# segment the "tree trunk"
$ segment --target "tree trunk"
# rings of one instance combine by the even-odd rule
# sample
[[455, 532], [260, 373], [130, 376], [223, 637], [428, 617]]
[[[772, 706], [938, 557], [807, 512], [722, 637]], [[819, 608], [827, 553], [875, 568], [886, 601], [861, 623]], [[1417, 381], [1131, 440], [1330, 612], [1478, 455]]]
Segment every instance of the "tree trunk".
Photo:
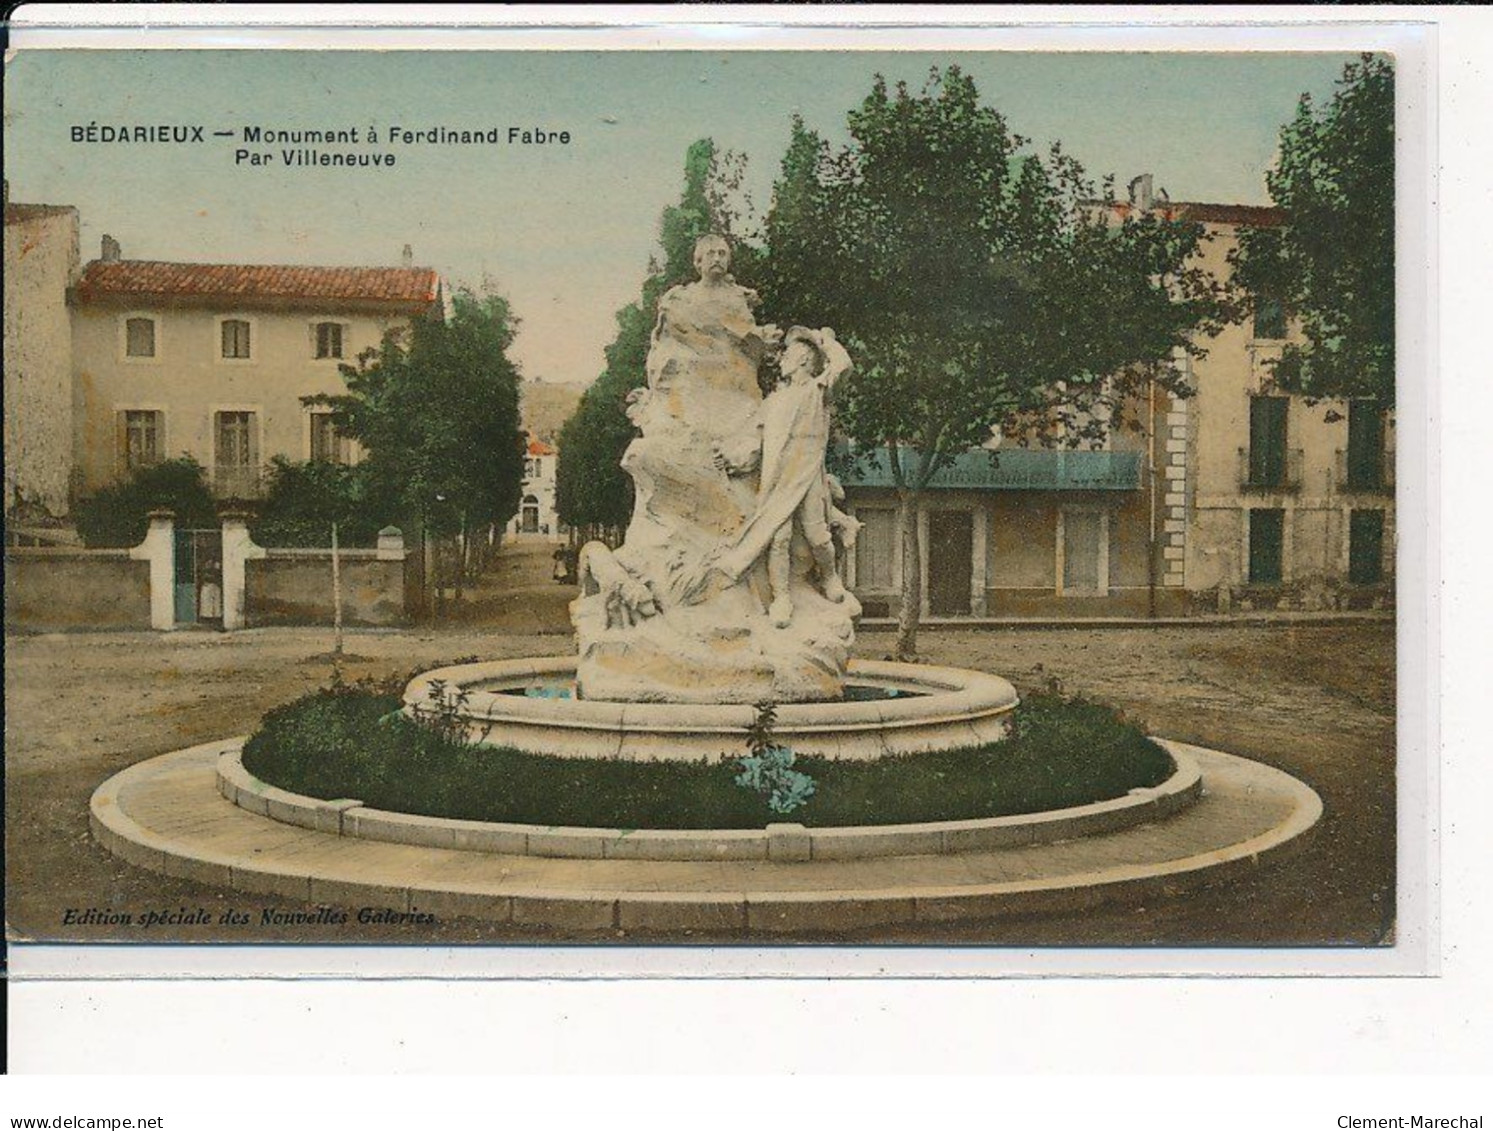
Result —
[[426, 594], [426, 615], [428, 620], [436, 620], [439, 615], [439, 579], [436, 574], [437, 557], [435, 543], [429, 532], [427, 519], [421, 518], [421, 534], [424, 575], [423, 581]]
[[457, 562], [454, 591], [454, 604], [459, 605], [462, 601], [467, 564], [468, 538], [466, 516], [463, 512], [458, 538], [456, 558]]
[[496, 523], [489, 523], [484, 534], [480, 547], [477, 564], [477, 576], [485, 576], [491, 567], [496, 554], [499, 536], [499, 531]]
[[920, 622], [922, 598], [922, 557], [919, 533], [920, 492], [902, 488], [898, 494], [898, 523], [902, 566], [901, 585], [901, 604], [898, 617], [898, 631], [895, 653], [898, 660], [911, 660], [917, 658], [917, 635]]

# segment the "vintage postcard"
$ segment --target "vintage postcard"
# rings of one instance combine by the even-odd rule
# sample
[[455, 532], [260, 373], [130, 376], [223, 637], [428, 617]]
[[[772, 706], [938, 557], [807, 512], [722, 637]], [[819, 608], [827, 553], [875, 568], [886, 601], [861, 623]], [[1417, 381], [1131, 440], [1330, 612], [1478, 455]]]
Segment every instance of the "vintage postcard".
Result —
[[1176, 948], [1190, 970], [1333, 948], [1364, 970], [1427, 968], [1429, 767], [1423, 701], [1408, 718], [1397, 690], [1397, 615], [1424, 595], [1423, 546], [1407, 556], [1396, 501], [1424, 497], [1426, 279], [1405, 268], [1406, 218], [1424, 225], [1427, 137], [1404, 99], [1424, 86], [1424, 56], [1342, 27], [1304, 50], [1280, 38], [1130, 51], [1073, 33], [1032, 48], [965, 35], [911, 50], [883, 36], [618, 50], [496, 42], [467, 49], [89, 49], [21, 45], [5, 68], [5, 513], [7, 929], [11, 944], [232, 943], [639, 947], [900, 947], [967, 956], [1002, 948]]

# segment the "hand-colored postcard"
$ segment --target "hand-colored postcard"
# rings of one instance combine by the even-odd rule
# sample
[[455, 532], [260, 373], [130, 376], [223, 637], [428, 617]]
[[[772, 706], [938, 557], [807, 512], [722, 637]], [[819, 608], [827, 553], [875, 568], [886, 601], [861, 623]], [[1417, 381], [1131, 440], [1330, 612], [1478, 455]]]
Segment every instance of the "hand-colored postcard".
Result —
[[349, 50], [16, 48], [5, 71], [5, 515], [7, 926], [11, 943], [703, 944], [1041, 948], [1348, 948], [1368, 957], [1426, 937], [1424, 899], [1406, 915], [1406, 879], [1425, 884], [1427, 769], [1422, 726], [1397, 713], [1397, 610], [1423, 598], [1397, 527], [1397, 494], [1423, 489], [1424, 337], [1405, 336], [1425, 281], [1397, 269], [1397, 238], [1427, 204], [1395, 195], [1420, 126], [1396, 115], [1411, 61], [1369, 36], [1340, 50], [993, 49], [889, 50], [885, 38], [806, 48]]

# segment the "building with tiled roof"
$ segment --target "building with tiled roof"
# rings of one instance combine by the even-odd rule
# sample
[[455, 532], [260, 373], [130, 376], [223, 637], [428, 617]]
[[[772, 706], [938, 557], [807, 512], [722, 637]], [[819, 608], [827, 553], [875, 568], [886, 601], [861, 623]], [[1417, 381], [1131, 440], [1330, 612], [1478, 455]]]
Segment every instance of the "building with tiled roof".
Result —
[[556, 511], [556, 472], [558, 461], [558, 450], [552, 445], [540, 439], [531, 437], [527, 444], [526, 467], [519, 512], [510, 523], [509, 530], [512, 535], [556, 539], [566, 532]]
[[351, 442], [337, 435], [326, 410], [304, 406], [303, 397], [345, 392], [342, 369], [414, 317], [443, 314], [446, 296], [441, 277], [431, 268], [414, 266], [407, 247], [402, 266], [321, 266], [166, 262], [125, 258], [117, 241], [105, 235], [100, 257], [86, 265], [71, 290], [74, 367], [80, 412], [75, 453], [83, 492], [90, 492], [148, 463], [189, 454], [207, 468], [215, 490], [222, 497], [253, 497], [260, 493], [263, 469], [271, 459], [353, 461], [359, 456]]

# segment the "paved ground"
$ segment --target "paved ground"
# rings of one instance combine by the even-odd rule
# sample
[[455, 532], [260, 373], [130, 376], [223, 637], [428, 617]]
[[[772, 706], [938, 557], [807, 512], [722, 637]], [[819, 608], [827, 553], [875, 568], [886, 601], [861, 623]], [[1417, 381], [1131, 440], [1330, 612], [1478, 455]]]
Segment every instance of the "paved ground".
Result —
[[[1327, 811], [1310, 845], [1290, 863], [1242, 882], [1181, 897], [1072, 915], [1026, 916], [947, 926], [882, 929], [829, 936], [844, 941], [993, 943], [1031, 945], [1178, 944], [1362, 944], [1388, 941], [1394, 924], [1394, 636], [1388, 623], [1356, 623], [1329, 627], [1287, 625], [1230, 629], [1022, 629], [926, 633], [921, 643], [929, 660], [998, 671], [1026, 690], [1057, 679], [1065, 689], [1115, 703], [1159, 734], [1255, 758], [1298, 776], [1321, 794]], [[88, 798], [100, 782], [122, 767], [165, 751], [251, 730], [264, 711], [328, 680], [329, 631], [285, 628], [226, 635], [118, 633], [12, 636], [6, 642], [7, 908], [12, 938], [120, 938], [118, 927], [62, 924], [67, 910], [205, 910], [212, 923], [152, 938], [308, 941], [542, 941], [559, 936], [544, 930], [452, 919], [430, 926], [369, 925], [235, 928], [216, 924], [226, 910], [258, 910], [265, 900], [157, 876], [118, 861], [93, 842], [87, 827]], [[404, 633], [349, 634], [349, 675], [392, 675], [472, 656], [500, 658], [566, 652], [565, 588], [546, 581], [550, 548], [539, 546], [508, 555], [493, 584], [473, 596], [485, 625], [462, 622]], [[871, 631], [858, 642], [859, 655], [878, 658], [891, 650], [892, 636]], [[619, 932], [569, 932], [568, 939], [607, 941]], [[654, 942], [657, 936], [627, 933], [623, 938]]]

